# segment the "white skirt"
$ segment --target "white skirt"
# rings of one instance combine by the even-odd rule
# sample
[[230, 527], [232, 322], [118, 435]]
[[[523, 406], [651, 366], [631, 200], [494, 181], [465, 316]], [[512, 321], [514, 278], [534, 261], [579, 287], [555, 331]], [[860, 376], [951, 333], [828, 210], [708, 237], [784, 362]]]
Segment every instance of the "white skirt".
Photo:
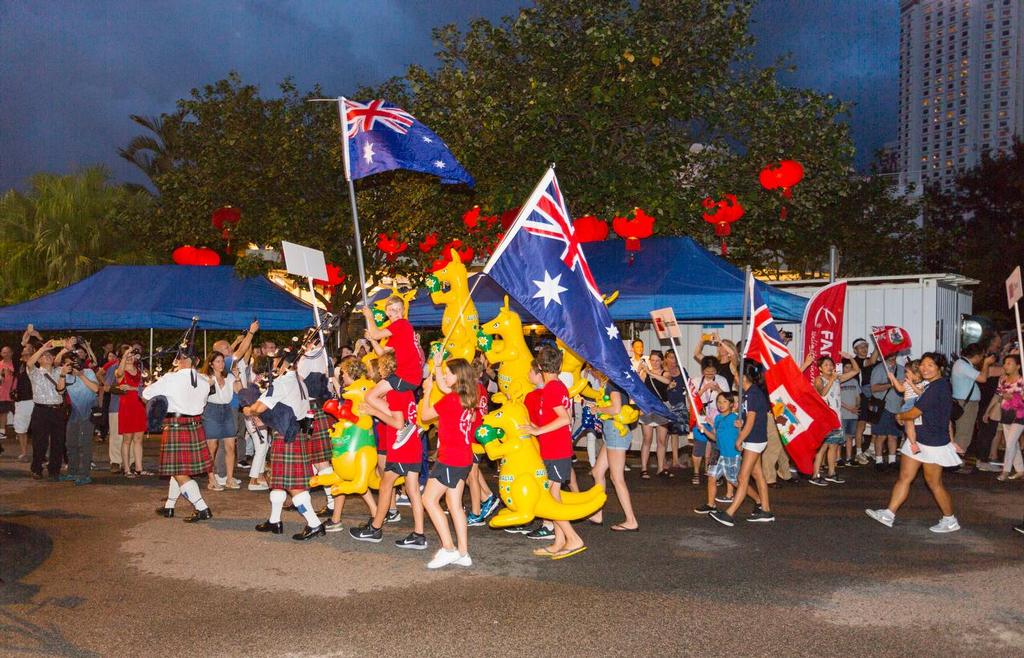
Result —
[[919, 452], [915, 454], [911, 450], [909, 441], [905, 439], [899, 451], [902, 455], [923, 463], [935, 464], [945, 467], [961, 466], [963, 462], [956, 452], [952, 442], [940, 447], [926, 445], [918, 443]]
[[745, 442], [742, 444], [742, 448], [744, 451], [748, 451], [756, 453], [763, 453], [767, 446], [767, 442], [755, 443]]

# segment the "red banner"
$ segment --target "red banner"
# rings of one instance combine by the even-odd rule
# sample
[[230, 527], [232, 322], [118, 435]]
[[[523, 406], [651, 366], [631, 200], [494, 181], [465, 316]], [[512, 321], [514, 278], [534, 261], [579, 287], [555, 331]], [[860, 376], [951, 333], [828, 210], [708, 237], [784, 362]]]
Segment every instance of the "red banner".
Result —
[[[839, 281], [828, 285], [821, 289], [812, 296], [805, 308], [802, 324], [803, 340], [803, 355], [812, 354], [816, 357], [829, 356], [838, 364], [842, 347], [844, 310], [847, 286], [846, 281]], [[804, 372], [805, 378], [812, 383], [818, 375], [817, 363], [813, 363]]]
[[912, 347], [912, 342], [909, 333], [904, 329], [899, 326], [873, 326], [872, 333], [881, 354], [883, 358], [901, 351], [908, 350]]

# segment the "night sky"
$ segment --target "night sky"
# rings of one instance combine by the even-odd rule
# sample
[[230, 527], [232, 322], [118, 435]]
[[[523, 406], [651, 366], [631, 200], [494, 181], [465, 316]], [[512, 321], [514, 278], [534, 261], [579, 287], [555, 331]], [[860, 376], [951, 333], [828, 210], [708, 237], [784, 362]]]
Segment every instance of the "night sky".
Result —
[[[220, 79], [233, 68], [268, 96], [286, 75], [293, 75], [301, 91], [319, 81], [329, 95], [350, 93], [358, 84], [372, 84], [403, 72], [409, 63], [433, 64], [432, 27], [451, 22], [463, 25], [472, 17], [500, 18], [527, 2], [510, 0], [448, 0], [435, 2], [366, 0], [284, 2], [264, 1], [0, 0], [0, 190], [23, 185], [27, 176], [38, 171], [67, 172], [79, 166], [104, 163], [118, 180], [142, 181], [141, 173], [118, 157], [115, 150], [141, 131], [129, 118], [129, 114], [153, 115], [174, 110], [175, 100], [187, 96], [191, 88]], [[762, 0], [755, 13], [752, 29], [757, 39], [757, 63], [765, 65], [790, 52], [797, 71], [782, 78], [786, 83], [826, 91], [855, 104], [851, 119], [859, 167], [865, 167], [881, 144], [895, 139], [897, 121], [898, 3], [894, 0]]]

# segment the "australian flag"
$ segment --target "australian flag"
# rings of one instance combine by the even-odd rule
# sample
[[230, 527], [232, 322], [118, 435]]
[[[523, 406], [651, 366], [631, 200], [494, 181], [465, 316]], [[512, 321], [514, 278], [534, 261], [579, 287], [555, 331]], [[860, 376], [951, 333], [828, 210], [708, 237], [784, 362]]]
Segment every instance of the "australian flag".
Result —
[[812, 473], [814, 457], [827, 434], [840, 427], [839, 418], [802, 374], [776, 328], [771, 312], [751, 279], [751, 324], [744, 357], [762, 364], [769, 403], [769, 413], [774, 419], [778, 427], [781, 441], [800, 471], [806, 474]]
[[437, 135], [406, 111], [380, 99], [363, 103], [348, 99], [342, 99], [344, 123], [346, 178], [353, 180], [395, 169], [405, 169], [438, 176], [442, 183], [453, 184], [464, 183], [471, 187], [475, 184], [474, 179], [455, 158], [447, 146]]
[[673, 420], [674, 416], [658, 398], [647, 389], [634, 372], [617, 328], [611, 319], [574, 231], [572, 221], [561, 193], [552, 167], [541, 180], [483, 269], [539, 321], [581, 357], [625, 390], [641, 410]]

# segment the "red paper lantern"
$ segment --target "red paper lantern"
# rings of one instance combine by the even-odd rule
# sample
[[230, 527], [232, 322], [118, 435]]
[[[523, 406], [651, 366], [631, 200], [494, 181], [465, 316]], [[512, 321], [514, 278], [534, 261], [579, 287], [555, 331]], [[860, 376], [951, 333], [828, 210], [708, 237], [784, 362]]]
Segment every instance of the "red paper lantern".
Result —
[[702, 215], [705, 221], [714, 225], [715, 229], [715, 235], [721, 238], [721, 252], [723, 256], [727, 254], [727, 247], [725, 238], [731, 234], [731, 223], [736, 221], [742, 217], [745, 211], [738, 201], [736, 196], [732, 194], [727, 194], [720, 200], [716, 201], [710, 197], [705, 198], [701, 204], [709, 210]]
[[397, 255], [405, 251], [408, 247], [407, 243], [399, 240], [397, 234], [393, 232], [389, 235], [384, 233], [378, 234], [377, 247], [386, 254], [389, 262], [394, 261]]
[[172, 259], [175, 264], [182, 265], [192, 265], [195, 258], [195, 247], [188, 245], [184, 245], [175, 249], [172, 253]]
[[653, 231], [654, 218], [639, 208], [634, 208], [634, 219], [628, 219], [624, 217], [617, 217], [613, 219], [612, 227], [619, 236], [624, 238], [626, 242], [625, 249], [630, 252], [636, 252], [640, 250], [640, 241], [651, 236]]
[[218, 252], [212, 249], [205, 247], [200, 247], [195, 250], [195, 261], [191, 264], [199, 266], [220, 266], [220, 256]]
[[479, 206], [475, 206], [464, 214], [462, 219], [464, 224], [469, 231], [471, 233], [475, 232], [479, 222], [481, 210], [480, 210]]
[[430, 233], [425, 236], [424, 240], [419, 243], [418, 247], [421, 252], [426, 253], [430, 252], [438, 243], [437, 234], [435, 233]]
[[221, 237], [226, 240], [230, 239], [230, 233], [233, 227], [239, 223], [241, 216], [239, 209], [229, 205], [216, 209], [211, 216], [211, 223], [214, 228], [221, 232]]
[[215, 251], [206, 247], [197, 248], [190, 245], [184, 245], [175, 249], [172, 253], [172, 259], [176, 264], [190, 266], [216, 266], [220, 265], [220, 255]]
[[337, 286], [343, 283], [347, 277], [346, 273], [341, 272], [341, 268], [334, 264], [327, 264], [326, 266], [328, 277], [326, 280], [322, 279], [314, 279], [314, 284], [333, 290]]
[[796, 160], [782, 160], [762, 169], [759, 175], [759, 180], [762, 186], [768, 190], [781, 189], [785, 198], [792, 198], [792, 188], [801, 181], [804, 175], [804, 167]]
[[578, 218], [573, 222], [574, 236], [581, 243], [601, 241], [607, 238], [609, 231], [607, 223], [591, 215], [586, 215]]

